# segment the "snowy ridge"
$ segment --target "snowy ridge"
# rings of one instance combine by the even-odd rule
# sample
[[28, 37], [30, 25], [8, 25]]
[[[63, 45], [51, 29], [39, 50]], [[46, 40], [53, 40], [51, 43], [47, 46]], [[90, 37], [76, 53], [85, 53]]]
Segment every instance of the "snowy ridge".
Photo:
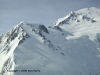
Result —
[[[2, 62], [0, 64], [1, 68], [0, 66], [1, 73], [1, 75], [9, 75], [10, 73], [8, 73], [7, 70], [12, 69], [14, 69], [14, 57], [13, 53], [16, 48], [19, 44], [23, 42], [23, 39], [24, 41], [27, 36], [26, 31], [25, 33], [20, 25], [18, 25], [16, 26], [11, 30], [1, 36], [0, 43], [0, 48], [1, 58], [0, 58]], [[11, 75], [12, 74], [14, 73], [11, 73]], [[3, 56], [3, 60], [2, 58]], [[5, 69], [6, 71], [4, 71]], [[2, 68], [2, 71], [1, 69]]]
[[68, 15], [65, 17], [61, 19], [58, 19], [58, 20], [54, 26], [59, 26], [60, 28], [73, 34], [74, 36], [65, 37], [68, 39], [72, 39], [77, 38], [83, 36], [90, 36], [88, 37], [92, 40], [95, 40], [96, 39], [96, 35], [100, 32], [98, 28], [100, 27], [99, 22], [100, 24], [100, 17], [99, 19], [100, 15], [99, 12], [100, 14], [100, 9], [94, 8], [96, 7], [92, 7], [90, 8], [86, 8], [73, 12], [72, 12]]
[[[25, 43], [23, 42], [29, 38], [33, 38], [35, 35], [36, 41], [37, 39], [41, 42], [40, 43], [47, 45], [47, 47], [49, 47], [51, 48], [49, 49], [56, 50], [56, 49], [52, 44], [50, 40], [46, 39], [47, 38], [43, 35], [49, 34], [49, 33], [47, 29], [44, 25], [40, 25], [36, 24], [37, 25], [33, 24], [30, 24], [26, 22], [20, 22], [19, 24], [14, 27], [14, 28], [3, 35], [2, 36], [0, 40], [0, 46], [1, 44], [0, 48], [1, 46], [0, 50], [1, 54], [0, 57], [2, 57], [5, 59], [0, 58], [2, 62], [0, 63], [2, 67], [0, 67], [1, 73], [2, 75], [6, 75], [13, 74], [13, 73], [6, 72], [10, 70], [8, 69], [14, 69], [14, 66], [16, 65], [11, 65], [13, 64], [11, 63], [16, 64], [16, 59], [15, 61], [16, 55], [13, 54], [16, 52], [14, 52], [19, 45], [23, 43]], [[3, 70], [7, 69], [6, 70], [6, 71]], [[33, 42], [34, 44], [34, 41]]]
[[[11, 31], [9, 31], [6, 33], [1, 37], [0, 45], [1, 45], [1, 52], [5, 51], [7, 53], [9, 52], [9, 49], [6, 49], [6, 48], [9, 48], [8, 45], [11, 47], [13, 45], [13, 43], [15, 43], [15, 40], [17, 42], [20, 43], [21, 40], [23, 40], [24, 36], [26, 36], [26, 34], [20, 26], [16, 26]], [[4, 47], [4, 46], [6, 46]], [[18, 41], [19, 41], [19, 42]], [[3, 48], [2, 48], [3, 47]], [[5, 48], [5, 49], [4, 48]], [[6, 50], [6, 51], [5, 51]]]
[[56, 26], [59, 25], [67, 24], [70, 23], [68, 24], [72, 23], [84, 21], [86, 22], [87, 21], [96, 22], [95, 17], [95, 15], [97, 19], [100, 15], [99, 13], [100, 11], [99, 9], [92, 7], [90, 8], [85, 8], [78, 11], [73, 12], [72, 10], [66, 17], [58, 19], [58, 22], [57, 20], [55, 24]]
[[[86, 8], [76, 11], [70, 13], [65, 17], [60, 19], [52, 26], [47, 28], [42, 24], [31, 24], [23, 21], [21, 22], [12, 29], [0, 37], [0, 75], [100, 75], [100, 28], [100, 17], [99, 12], [100, 14], [100, 9], [99, 9], [92, 7], [90, 8]], [[21, 70], [36, 70], [33, 72], [19, 72], [19, 71], [23, 71]], [[11, 72], [9, 71], [14, 71], [12, 70], [19, 70], [18, 72]]]

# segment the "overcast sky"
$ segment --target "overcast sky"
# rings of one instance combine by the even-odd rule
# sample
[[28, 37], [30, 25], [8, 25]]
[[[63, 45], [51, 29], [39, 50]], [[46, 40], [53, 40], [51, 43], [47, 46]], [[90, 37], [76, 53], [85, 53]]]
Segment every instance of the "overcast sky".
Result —
[[100, 0], [0, 0], [0, 34], [3, 33], [8, 30], [12, 28], [17, 24], [22, 21], [25, 21], [31, 23], [37, 23], [41, 24], [41, 23], [47, 26], [53, 25], [57, 19], [65, 16], [71, 11], [75, 11], [83, 8], [91, 7], [95, 7], [100, 8]]

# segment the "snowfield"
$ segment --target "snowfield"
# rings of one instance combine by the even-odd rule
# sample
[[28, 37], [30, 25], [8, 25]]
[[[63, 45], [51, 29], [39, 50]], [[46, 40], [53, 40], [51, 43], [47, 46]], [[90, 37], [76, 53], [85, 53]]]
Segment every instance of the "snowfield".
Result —
[[4, 34], [0, 37], [0, 75], [100, 75], [100, 9], [93, 7], [89, 8], [85, 8], [77, 11], [71, 11], [66, 17], [58, 19], [55, 24], [47, 28], [42, 24], [32, 24], [25, 22], [21, 22], [12, 29]]

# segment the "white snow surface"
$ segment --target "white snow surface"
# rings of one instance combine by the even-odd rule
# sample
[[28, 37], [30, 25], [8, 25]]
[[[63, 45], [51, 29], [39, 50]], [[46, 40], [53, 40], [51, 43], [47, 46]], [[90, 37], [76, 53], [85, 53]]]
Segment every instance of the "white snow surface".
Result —
[[[31, 24], [26, 22], [22, 22], [17, 25], [12, 29], [0, 37], [0, 74], [3, 75], [100, 75], [100, 28], [100, 9], [93, 7], [89, 8], [86, 8], [76, 11], [70, 13], [65, 17], [58, 20], [53, 26], [46, 28], [44, 25], [40, 24]], [[9, 72], [11, 71], [15, 70], [14, 71], [18, 70], [16, 71], [18, 72]], [[30, 72], [28, 70], [34, 70]]]

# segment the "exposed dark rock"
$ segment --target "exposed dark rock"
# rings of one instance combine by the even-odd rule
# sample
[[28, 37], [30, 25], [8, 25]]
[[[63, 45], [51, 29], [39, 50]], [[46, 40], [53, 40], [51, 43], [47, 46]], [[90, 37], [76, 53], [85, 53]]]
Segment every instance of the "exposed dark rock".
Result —
[[92, 23], [96, 22], [96, 21], [92, 19], [91, 21]]
[[63, 54], [62, 52], [61, 54], [65, 56], [64, 52]]
[[44, 45], [46, 45], [53, 50], [57, 50], [55, 46], [51, 43], [51, 41], [46, 39], [45, 41], [44, 39]]
[[1, 75], [6, 75], [8, 69], [9, 71], [12, 67], [13, 62], [11, 62], [11, 58], [9, 57], [3, 65], [1, 72]]
[[25, 39], [31, 37], [26, 33], [25, 32], [25, 36], [23, 32], [22, 36], [19, 37], [19, 41], [20, 39], [19, 44], [23, 43]]
[[39, 29], [40, 32], [44, 31], [45, 33], [49, 34], [49, 32], [45, 26], [44, 25], [40, 25], [38, 29]]
[[80, 20], [77, 20], [77, 22], [80, 22]]
[[58, 26], [54, 26], [54, 28], [62, 32], [62, 29]]
[[38, 33], [41, 37], [44, 36], [40, 30]]

